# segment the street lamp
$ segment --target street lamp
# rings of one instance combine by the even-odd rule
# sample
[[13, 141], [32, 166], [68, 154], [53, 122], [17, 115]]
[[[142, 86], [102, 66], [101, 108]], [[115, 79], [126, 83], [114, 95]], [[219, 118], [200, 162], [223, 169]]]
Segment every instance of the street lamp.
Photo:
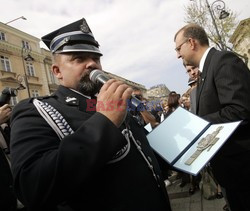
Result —
[[7, 25], [10, 23], [15, 21], [19, 19], [28, 20], [23, 16], [16, 18], [12, 20], [5, 23]]
[[215, 16], [213, 10], [214, 7], [217, 11], [220, 11], [220, 15], [219, 18], [220, 20], [225, 18], [229, 16], [229, 14], [226, 10], [225, 12], [225, 2], [221, 0], [217, 0], [212, 3], [211, 6], [209, 5], [208, 0], [206, 0], [206, 5], [209, 11], [214, 26], [217, 34], [219, 43], [222, 50], [226, 50], [227, 48], [222, 40], [222, 38], [220, 34], [215, 20]]
[[22, 83], [24, 79], [25, 78], [21, 75], [19, 73], [16, 77], [18, 84], [19, 84], [17, 88], [15, 89], [19, 90], [23, 90], [27, 88], [22, 84]]
[[35, 59], [29, 54], [31, 50], [32, 49], [28, 49], [24, 47], [23, 47], [21, 52], [23, 65], [24, 71], [24, 75], [23, 77], [26, 85], [29, 98], [31, 97], [30, 91], [29, 84], [27, 77], [25, 62], [26, 61], [32, 61]]

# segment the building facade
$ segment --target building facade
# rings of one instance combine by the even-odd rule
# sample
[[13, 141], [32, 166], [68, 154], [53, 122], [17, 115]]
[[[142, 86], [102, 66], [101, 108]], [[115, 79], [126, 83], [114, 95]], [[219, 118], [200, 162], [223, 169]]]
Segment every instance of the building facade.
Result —
[[1, 60], [0, 69], [0, 94], [4, 88], [8, 88], [17, 89], [18, 93], [16, 97], [12, 97], [10, 104], [14, 105], [24, 98], [46, 95], [50, 94], [53, 90], [51, 84], [53, 84], [56, 79], [51, 75], [49, 73], [49, 66], [51, 63], [51, 58], [48, 51], [40, 48], [40, 39], [26, 33], [10, 26], [0, 22], [0, 62]]
[[247, 60], [247, 64], [249, 69], [250, 69], [250, 31], [250, 18], [248, 18], [241, 21], [240, 22], [230, 39], [229, 42], [233, 44], [233, 48], [238, 54], [243, 55], [246, 59], [243, 60]]
[[135, 90], [140, 90], [144, 96], [145, 95], [146, 95], [147, 90], [145, 86], [141, 84], [128, 80], [112, 73], [105, 71], [103, 71], [107, 74], [112, 78], [122, 81], [130, 86]]
[[160, 84], [155, 86], [154, 86], [147, 90], [147, 98], [151, 100], [167, 100], [168, 96], [170, 92], [170, 91], [166, 86], [165, 84]]

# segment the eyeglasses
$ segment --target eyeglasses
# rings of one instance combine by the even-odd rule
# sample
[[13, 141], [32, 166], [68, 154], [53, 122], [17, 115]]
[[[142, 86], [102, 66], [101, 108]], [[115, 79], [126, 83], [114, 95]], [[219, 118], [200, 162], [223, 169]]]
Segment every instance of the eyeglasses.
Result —
[[188, 39], [186, 40], [177, 47], [174, 49], [178, 52], [180, 52], [182, 45], [186, 43], [187, 41], [188, 43]]

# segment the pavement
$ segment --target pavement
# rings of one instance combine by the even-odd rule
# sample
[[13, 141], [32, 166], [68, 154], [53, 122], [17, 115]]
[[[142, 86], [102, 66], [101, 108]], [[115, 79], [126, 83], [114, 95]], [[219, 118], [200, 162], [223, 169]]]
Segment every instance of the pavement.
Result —
[[223, 206], [226, 204], [224, 198], [218, 199], [206, 200], [208, 199], [203, 198], [202, 193], [199, 189], [195, 191], [196, 192], [192, 195], [189, 194], [190, 183], [186, 184], [182, 189], [179, 185], [180, 185], [181, 181], [180, 179], [176, 179], [176, 174], [172, 174], [174, 175], [169, 178], [172, 184], [168, 186], [167, 187], [168, 194], [169, 196], [172, 209], [172, 211], [223, 211]]

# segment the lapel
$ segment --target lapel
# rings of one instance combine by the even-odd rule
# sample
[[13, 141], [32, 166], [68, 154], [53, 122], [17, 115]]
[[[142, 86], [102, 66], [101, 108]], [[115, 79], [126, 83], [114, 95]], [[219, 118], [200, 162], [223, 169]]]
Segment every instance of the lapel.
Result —
[[61, 85], [60, 85], [54, 95], [56, 95], [57, 96], [59, 101], [64, 104], [73, 108], [76, 108], [81, 111], [84, 112], [91, 114], [95, 114], [95, 110], [93, 112], [93, 108], [95, 109], [95, 100], [97, 99], [88, 99], [88, 98], [73, 91], [72, 90]]
[[207, 55], [207, 56], [205, 60], [204, 66], [201, 74], [200, 74], [197, 86], [196, 101], [196, 114], [198, 114], [199, 106], [199, 101], [200, 97], [203, 87], [204, 84], [206, 80], [206, 75], [207, 77], [208, 70], [210, 66], [210, 63], [214, 54], [216, 51], [216, 49], [212, 48]]

